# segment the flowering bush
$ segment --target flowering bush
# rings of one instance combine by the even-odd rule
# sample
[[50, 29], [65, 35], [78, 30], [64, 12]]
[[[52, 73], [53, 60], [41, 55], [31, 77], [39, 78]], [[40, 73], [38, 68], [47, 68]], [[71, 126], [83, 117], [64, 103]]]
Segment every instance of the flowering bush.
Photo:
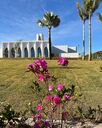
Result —
[[68, 61], [66, 58], [60, 57], [58, 59], [58, 64], [63, 66], [67, 66], [69, 62]]
[[[49, 119], [49, 115], [51, 116], [50, 120], [52, 120], [52, 114], [57, 110], [58, 106], [61, 106], [63, 110], [65, 103], [69, 103], [67, 102], [70, 101], [72, 96], [73, 96], [74, 92], [74, 88], [73, 86], [68, 88], [67, 88], [60, 83], [56, 86], [58, 87], [54, 87], [53, 84], [47, 85], [47, 93], [44, 94], [44, 98], [43, 96], [41, 97], [40, 95], [39, 100], [41, 100], [41, 104], [38, 104], [38, 105], [35, 111], [32, 111], [33, 116], [32, 116], [35, 122], [34, 127], [35, 128], [48, 128], [50, 123], [46, 122], [46, 118]], [[55, 78], [51, 76], [50, 77], [47, 67], [47, 62], [43, 59], [39, 59], [35, 61], [34, 62], [34, 63], [29, 65], [28, 67], [29, 71], [32, 71], [37, 77], [39, 82], [40, 81], [44, 82], [46, 83], [44, 84], [49, 84], [45, 82], [50, 79], [48, 78]], [[68, 64], [68, 60], [64, 58], [59, 58], [58, 63], [63, 66], [67, 66]], [[61, 121], [63, 117], [64, 120], [64, 118], [69, 113], [66, 111], [62, 111], [61, 109], [62, 116]], [[37, 87], [40, 87], [38, 82], [35, 83], [35, 84], [38, 89], [37, 90], [41, 89]], [[56, 81], [53, 81], [55, 79], [51, 79], [54, 83]], [[44, 102], [45, 105], [43, 105], [43, 100]], [[40, 90], [39, 94], [41, 92]], [[63, 116], [64, 113], [64, 117]]]
[[48, 72], [47, 66], [47, 62], [43, 59], [38, 59], [36, 60], [32, 63], [33, 64], [28, 65], [28, 71], [31, 71], [37, 76], [38, 80], [43, 82], [44, 81], [48, 81], [50, 78], [50, 74]]
[[39, 103], [36, 108], [33, 112], [33, 113], [32, 117], [35, 123], [34, 124], [34, 128], [49, 128], [50, 125], [48, 121], [46, 121], [44, 110], [44, 108], [42, 104], [43, 103]]
[[48, 90], [49, 92], [47, 96], [46, 97], [46, 101], [48, 102], [52, 102], [53, 106], [54, 104], [55, 106], [60, 104], [63, 103], [70, 101], [72, 96], [73, 96], [74, 92], [73, 89], [74, 91], [74, 87], [70, 88], [67, 88], [61, 84], [58, 84], [56, 88], [51, 85], [49, 86]]

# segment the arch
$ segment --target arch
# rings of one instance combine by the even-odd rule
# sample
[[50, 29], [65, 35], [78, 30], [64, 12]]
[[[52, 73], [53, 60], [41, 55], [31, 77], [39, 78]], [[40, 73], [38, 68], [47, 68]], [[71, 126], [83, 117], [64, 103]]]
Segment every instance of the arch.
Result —
[[19, 46], [18, 51], [18, 57], [21, 57], [21, 50]]
[[8, 57], [8, 48], [5, 48], [3, 55], [4, 53], [4, 57]]
[[13, 57], [14, 59], [15, 55], [15, 49], [13, 47], [11, 50], [11, 57]]
[[35, 57], [35, 54], [33, 46], [31, 49], [31, 57]]
[[26, 47], [24, 50], [24, 57], [28, 57], [28, 51]]
[[44, 56], [47, 57], [48, 57], [48, 48], [46, 46], [44, 49]]
[[39, 47], [38, 46], [37, 53], [38, 57], [41, 57], [42, 56], [41, 52], [41, 48]]

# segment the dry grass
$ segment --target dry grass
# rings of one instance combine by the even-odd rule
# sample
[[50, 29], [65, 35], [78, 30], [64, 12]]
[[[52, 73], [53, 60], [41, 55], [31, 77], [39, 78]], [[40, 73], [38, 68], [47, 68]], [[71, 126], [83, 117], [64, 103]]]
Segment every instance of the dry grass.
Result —
[[[73, 84], [79, 86], [81, 90], [86, 97], [87, 101], [87, 103], [92, 105], [93, 106], [97, 106], [98, 104], [102, 106], [102, 72], [100, 72], [100, 67], [102, 67], [102, 61], [90, 61], [92, 62], [77, 60], [70, 60], [69, 66], [66, 68], [61, 68], [61, 67], [57, 65], [57, 61], [55, 60], [51, 60], [53, 61], [47, 60], [48, 64], [49, 72], [58, 78], [58, 82], [60, 82], [67, 86], [71, 84]], [[1, 59], [0, 62], [0, 102], [4, 102], [4, 101], [8, 102], [13, 105], [16, 109], [20, 110], [24, 110], [26, 105], [27, 104], [34, 98], [35, 98], [33, 94], [32, 93], [30, 86], [32, 85], [32, 81], [35, 80], [35, 76], [30, 72], [25, 72], [26, 70], [27, 65], [33, 62], [33, 60], [27, 59]]]

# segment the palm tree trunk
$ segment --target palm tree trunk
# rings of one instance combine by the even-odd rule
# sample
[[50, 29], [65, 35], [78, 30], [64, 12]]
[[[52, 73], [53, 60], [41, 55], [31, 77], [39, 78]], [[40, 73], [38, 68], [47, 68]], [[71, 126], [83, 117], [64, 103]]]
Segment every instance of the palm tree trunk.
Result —
[[92, 46], [92, 41], [91, 37], [92, 39], [91, 30], [91, 15], [89, 15], [89, 53], [88, 60], [91, 61], [92, 59], [92, 50], [91, 52]]
[[49, 58], [52, 59], [51, 52], [51, 28], [48, 28], [48, 35], [49, 47]]
[[83, 44], [82, 48], [83, 46], [82, 51], [82, 60], [85, 60], [85, 21], [83, 21]]

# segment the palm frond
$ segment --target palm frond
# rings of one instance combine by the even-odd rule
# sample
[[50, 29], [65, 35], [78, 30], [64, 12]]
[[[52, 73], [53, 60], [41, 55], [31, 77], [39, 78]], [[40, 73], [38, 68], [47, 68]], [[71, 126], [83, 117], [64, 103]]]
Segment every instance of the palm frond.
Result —
[[99, 20], [102, 22], [102, 14], [98, 13]]
[[94, 0], [93, 2], [92, 11], [94, 12], [99, 6], [102, 1], [102, 0]]
[[88, 16], [85, 11], [77, 1], [76, 6], [78, 10], [78, 13], [81, 19], [84, 21], [88, 19]]
[[45, 25], [44, 21], [42, 20], [38, 20], [37, 23], [39, 26], [44, 27]]
[[86, 14], [92, 15], [97, 9], [102, 1], [102, 0], [83, 0], [83, 4], [86, 12], [88, 13]]
[[56, 27], [60, 24], [60, 18], [56, 15], [53, 14], [53, 12], [46, 12], [44, 15], [43, 19], [42, 20], [38, 20], [38, 22], [37, 22], [39, 26], [45, 27], [44, 26], [49, 28]]

